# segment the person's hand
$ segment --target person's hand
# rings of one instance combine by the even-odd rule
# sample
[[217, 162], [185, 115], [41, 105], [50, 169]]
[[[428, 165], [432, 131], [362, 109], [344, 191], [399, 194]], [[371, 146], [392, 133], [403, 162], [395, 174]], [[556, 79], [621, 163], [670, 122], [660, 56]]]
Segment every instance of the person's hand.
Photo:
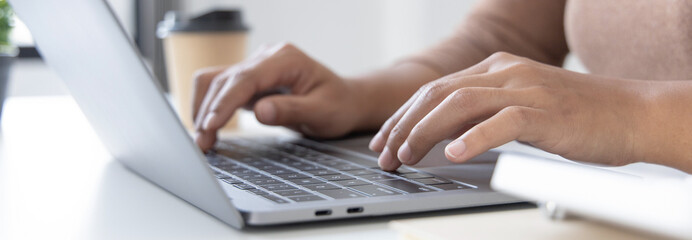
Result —
[[[193, 110], [196, 132], [195, 141], [204, 152], [214, 146], [217, 131], [230, 119], [237, 109], [244, 107], [253, 108], [258, 121], [265, 124], [285, 126], [312, 137], [333, 137], [345, 134], [354, 129], [364, 114], [359, 111], [360, 101], [356, 84], [342, 79], [324, 66], [312, 59], [291, 44], [279, 44], [261, 49], [254, 56], [243, 62], [225, 69], [207, 69], [196, 74], [195, 83]], [[283, 90], [283, 94], [267, 94], [269, 93]]]
[[636, 136], [647, 117], [647, 109], [651, 108], [648, 89], [650, 82], [644, 81], [613, 79], [599, 76], [580, 74], [505, 53], [497, 53], [475, 66], [429, 83], [421, 88], [393, 115], [387, 120], [370, 144], [372, 150], [380, 152], [379, 163], [384, 170], [394, 170], [402, 164], [415, 165], [437, 143], [447, 138], [459, 137], [445, 147], [445, 155], [451, 161], [460, 163], [488, 150], [513, 140], [517, 140], [570, 159], [614, 165], [622, 165], [641, 158], [640, 150], [651, 146], [642, 146], [642, 136]]

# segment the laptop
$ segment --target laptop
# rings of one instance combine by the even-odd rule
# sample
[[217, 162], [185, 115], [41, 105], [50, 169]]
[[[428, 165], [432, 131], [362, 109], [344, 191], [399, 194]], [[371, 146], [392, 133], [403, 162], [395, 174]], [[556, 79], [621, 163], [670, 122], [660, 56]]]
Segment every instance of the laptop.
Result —
[[[113, 157], [137, 174], [233, 227], [262, 226], [301, 222], [386, 215], [521, 202], [520, 199], [490, 190], [489, 182], [498, 153], [489, 152], [464, 165], [450, 165], [416, 169], [404, 166], [396, 172], [384, 172], [377, 167], [376, 158], [365, 150], [369, 138], [359, 138], [333, 143], [318, 142], [299, 138], [239, 138], [223, 140], [216, 145], [215, 150], [205, 155], [195, 145], [170, 106], [161, 88], [105, 1], [93, 0], [11, 0], [11, 5], [30, 30], [45, 61], [63, 80], [101, 140]], [[441, 144], [429, 154], [424, 161], [444, 160]]]

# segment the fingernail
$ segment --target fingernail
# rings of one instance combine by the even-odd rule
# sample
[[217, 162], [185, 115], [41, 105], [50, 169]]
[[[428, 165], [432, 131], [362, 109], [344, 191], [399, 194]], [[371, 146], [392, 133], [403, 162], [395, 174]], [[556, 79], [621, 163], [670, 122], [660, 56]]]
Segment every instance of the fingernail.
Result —
[[408, 164], [410, 162], [411, 158], [411, 150], [407, 141], [399, 148], [397, 156], [402, 163]]
[[378, 132], [369, 143], [369, 148], [370, 150], [378, 152], [381, 147], [382, 136], [381, 132]]
[[204, 130], [208, 130], [212, 121], [213, 121], [216, 116], [216, 114], [212, 112], [213, 113], [208, 114], [205, 118], [203, 122], [202, 126]]
[[457, 158], [463, 154], [466, 150], [466, 145], [463, 140], [459, 139], [457, 139], [446, 146], [445, 150], [447, 154], [455, 158]]
[[268, 101], [264, 101], [266, 102], [260, 102], [257, 107], [258, 114], [258, 118], [261, 122], [269, 124], [274, 123], [276, 119], [276, 110], [274, 104]]
[[309, 136], [316, 136], [315, 132], [308, 126], [304, 124], [301, 124], [299, 127], [300, 131], [305, 134]]
[[398, 166], [398, 162], [397, 160], [393, 158], [392, 154], [389, 148], [385, 147], [379, 158], [378, 164], [382, 170], [389, 171], [396, 169]]

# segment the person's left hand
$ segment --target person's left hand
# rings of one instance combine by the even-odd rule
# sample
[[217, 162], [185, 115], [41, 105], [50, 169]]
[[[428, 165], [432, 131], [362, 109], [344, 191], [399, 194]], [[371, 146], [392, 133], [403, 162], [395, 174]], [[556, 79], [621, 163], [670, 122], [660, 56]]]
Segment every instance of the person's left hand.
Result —
[[379, 164], [383, 170], [394, 170], [402, 164], [412, 165], [418, 163], [435, 144], [447, 138], [459, 137], [445, 148], [445, 156], [453, 162], [463, 162], [490, 149], [511, 141], [517, 140], [570, 159], [614, 165], [627, 164], [639, 157], [638, 149], [643, 148], [636, 135], [641, 130], [642, 122], [651, 106], [648, 92], [650, 83], [646, 81], [613, 79], [600, 76], [580, 74], [505, 53], [497, 53], [477, 65], [434, 81], [424, 86], [385, 123], [370, 144], [371, 149], [380, 153]]

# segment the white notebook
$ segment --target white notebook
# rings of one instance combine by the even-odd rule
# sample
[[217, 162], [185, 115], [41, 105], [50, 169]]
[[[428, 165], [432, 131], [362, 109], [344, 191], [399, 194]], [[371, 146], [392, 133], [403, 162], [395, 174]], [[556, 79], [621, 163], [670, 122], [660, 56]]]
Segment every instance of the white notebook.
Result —
[[621, 167], [601, 167], [578, 163], [559, 158], [548, 158], [518, 153], [503, 153], [498, 160], [491, 183], [492, 187], [496, 190], [534, 201], [555, 203], [558, 208], [570, 214], [592, 218], [636, 229], [678, 238], [692, 239], [692, 177], [685, 173], [671, 168], [650, 164], [639, 163]]

